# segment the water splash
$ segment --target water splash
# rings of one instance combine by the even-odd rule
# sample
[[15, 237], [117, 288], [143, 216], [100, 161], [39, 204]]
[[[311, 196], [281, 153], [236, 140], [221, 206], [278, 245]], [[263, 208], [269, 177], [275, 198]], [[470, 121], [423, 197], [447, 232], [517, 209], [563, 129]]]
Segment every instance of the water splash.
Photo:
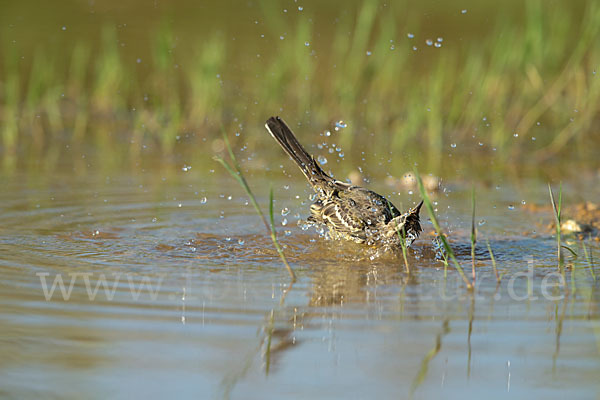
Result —
[[338, 131], [341, 129], [346, 128], [347, 126], [347, 124], [342, 120], [340, 120], [335, 123], [335, 130]]

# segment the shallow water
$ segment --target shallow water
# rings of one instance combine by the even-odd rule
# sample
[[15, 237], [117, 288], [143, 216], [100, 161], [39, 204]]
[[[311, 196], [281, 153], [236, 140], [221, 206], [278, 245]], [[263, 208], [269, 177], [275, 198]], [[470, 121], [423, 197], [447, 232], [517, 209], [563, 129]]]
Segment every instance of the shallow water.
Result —
[[[0, 198], [0, 394], [9, 397], [194, 397], [273, 398], [277, 397], [362, 398], [440, 398], [523, 397], [532, 398], [590, 398], [600, 393], [600, 299], [593, 274], [600, 275], [581, 254], [580, 242], [569, 243], [581, 257], [568, 256], [564, 287], [556, 266], [555, 241], [545, 228], [552, 216], [547, 212], [531, 213], [522, 204], [547, 204], [547, 189], [542, 182], [506, 182], [488, 187], [477, 185], [479, 243], [477, 253], [478, 287], [471, 295], [451, 266], [446, 273], [431, 247], [431, 223], [425, 222], [425, 232], [409, 252], [410, 274], [405, 271], [402, 260], [389, 255], [374, 258], [359, 245], [324, 240], [312, 229], [302, 230], [297, 221], [308, 211], [308, 192], [301, 180], [274, 182], [279, 235], [299, 280], [290, 287], [289, 278], [245, 195], [229, 178], [217, 172], [204, 177], [192, 172], [135, 174], [38, 177], [20, 175], [4, 178]], [[444, 182], [445, 191], [434, 197], [440, 217], [449, 231], [463, 268], [470, 274], [470, 185]], [[565, 187], [566, 200], [598, 199], [598, 182], [579, 182], [577, 189]], [[485, 241], [493, 248], [503, 282], [497, 286]], [[250, 181], [257, 193], [268, 193], [269, 182], [254, 175]], [[419, 199], [414, 195], [392, 196], [394, 203], [409, 206]], [[600, 255], [597, 242], [589, 241], [588, 247]], [[389, 187], [373, 186], [382, 193], [392, 193]], [[58, 276], [65, 285], [53, 288]]]

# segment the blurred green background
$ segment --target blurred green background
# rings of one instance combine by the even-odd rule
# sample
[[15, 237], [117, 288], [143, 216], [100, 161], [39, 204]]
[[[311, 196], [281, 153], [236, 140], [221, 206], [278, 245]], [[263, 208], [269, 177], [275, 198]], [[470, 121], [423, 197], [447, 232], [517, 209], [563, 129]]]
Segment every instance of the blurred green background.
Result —
[[[222, 130], [228, 134], [235, 146], [257, 168], [285, 158], [262, 127], [270, 115], [282, 115], [313, 152], [348, 161], [332, 169], [346, 172], [362, 162], [402, 171], [416, 162], [438, 175], [482, 174], [486, 171], [568, 169], [597, 169], [600, 138], [600, 3], [593, 1], [397, 1], [225, 1], [221, 2], [175, 1], [1, 1], [0, 26], [0, 163], [3, 172], [108, 169], [196, 166], [214, 169], [213, 154], [223, 151]], [[345, 127], [335, 131], [335, 122], [342, 120]]]

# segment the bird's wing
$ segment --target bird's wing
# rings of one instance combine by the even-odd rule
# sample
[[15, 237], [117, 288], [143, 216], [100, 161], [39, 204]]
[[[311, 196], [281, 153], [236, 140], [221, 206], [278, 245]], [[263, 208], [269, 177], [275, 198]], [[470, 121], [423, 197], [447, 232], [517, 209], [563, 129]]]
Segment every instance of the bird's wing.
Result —
[[320, 210], [320, 219], [332, 228], [336, 233], [346, 237], [362, 241], [366, 239], [365, 230], [365, 222], [355, 211], [350, 203], [339, 198], [336, 198], [328, 202], [325, 202]]

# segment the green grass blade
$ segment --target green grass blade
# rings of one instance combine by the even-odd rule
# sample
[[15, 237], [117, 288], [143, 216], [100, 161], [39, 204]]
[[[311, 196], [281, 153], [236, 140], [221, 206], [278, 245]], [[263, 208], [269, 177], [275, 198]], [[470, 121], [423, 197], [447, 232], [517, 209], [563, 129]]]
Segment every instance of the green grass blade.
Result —
[[472, 186], [471, 197], [472, 210], [471, 229], [471, 233], [470, 237], [471, 245], [471, 249], [472, 271], [472, 280], [474, 286], [476, 278], [475, 265], [475, 248], [477, 239], [476, 235], [475, 218], [475, 190], [474, 185]]
[[489, 240], [487, 240], [487, 246], [490, 256], [492, 263], [493, 270], [497, 280], [497, 282], [500, 282], [501, 278], [500, 278], [498, 273], [497, 268], [495, 257], [489, 242]]
[[[396, 232], [400, 241], [402, 253], [406, 271], [408, 273], [410, 273], [410, 269], [407, 257], [406, 235], [404, 231], [405, 230], [400, 229], [396, 223]], [[388, 203], [388, 207], [391, 213], [392, 210], [391, 205], [391, 204], [392, 203]]]
[[226, 170], [240, 185], [244, 189], [257, 213], [263, 222], [271, 238], [275, 248], [286, 268], [293, 282], [296, 280], [296, 276], [288, 262], [282, 249], [277, 239], [274, 225], [273, 204], [273, 191], [272, 186], [270, 192], [270, 203], [269, 207], [270, 225], [259, 206], [257, 201], [242, 173], [241, 169], [233, 152], [229, 142], [224, 134], [224, 142], [230, 156], [234, 165], [232, 166], [222, 158], [218, 156], [214, 156], [214, 159], [222, 165]]
[[473, 287], [473, 286], [464, 273], [463, 269], [458, 262], [453, 251], [448, 242], [439, 224], [436, 216], [434, 212], [433, 206], [425, 189], [417, 168], [415, 168], [414, 171], [421, 196], [427, 209], [437, 234], [443, 245], [455, 268], [467, 286], [470, 291]]
[[562, 182], [560, 186], [559, 196], [559, 200], [558, 207], [555, 201], [554, 195], [550, 184], [548, 183], [549, 192], [554, 214], [556, 226], [557, 250], [557, 255], [559, 266], [561, 269], [563, 264], [563, 259], [561, 249], [561, 218], [562, 196]]

